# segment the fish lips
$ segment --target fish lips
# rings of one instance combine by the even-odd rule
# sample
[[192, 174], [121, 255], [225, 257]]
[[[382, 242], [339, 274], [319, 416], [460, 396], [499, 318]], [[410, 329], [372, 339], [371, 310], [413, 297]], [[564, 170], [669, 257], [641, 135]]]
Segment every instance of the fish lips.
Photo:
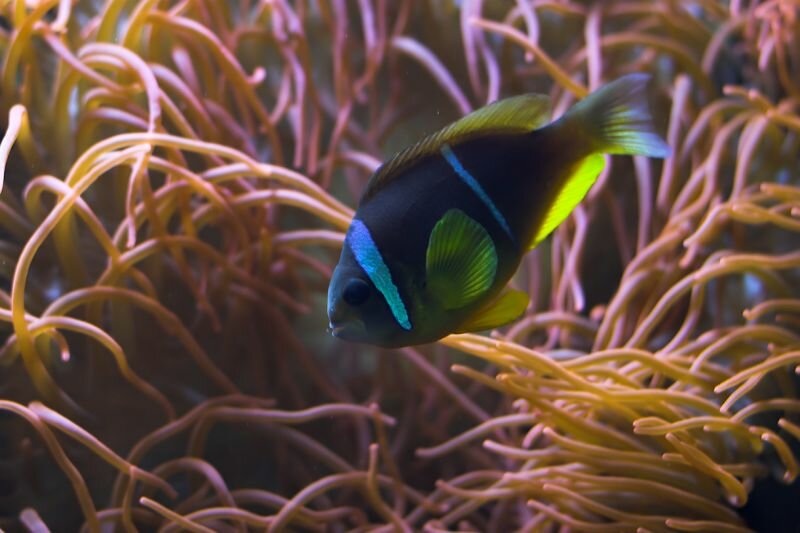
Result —
[[344, 340], [351, 340], [356, 341], [363, 337], [366, 331], [363, 321], [356, 319], [352, 319], [343, 323], [329, 322], [329, 331], [332, 336]]

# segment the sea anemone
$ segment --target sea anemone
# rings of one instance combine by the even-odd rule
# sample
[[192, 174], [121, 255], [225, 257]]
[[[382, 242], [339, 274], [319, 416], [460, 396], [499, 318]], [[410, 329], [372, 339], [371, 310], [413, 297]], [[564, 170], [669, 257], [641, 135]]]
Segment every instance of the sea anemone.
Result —
[[[0, 149], [0, 332], [8, 333], [0, 352], [0, 528], [12, 530], [305, 530], [740, 531], [781, 525], [758, 520], [765, 512], [747, 505], [769, 478], [782, 483], [769, 494], [789, 494], [800, 471], [800, 137], [800, 8], [795, 1], [636, 1], [241, 0], [14, 0], [0, 3], [0, 115], [7, 119]], [[523, 319], [488, 336], [456, 334], [424, 347], [382, 350], [343, 343], [326, 335], [326, 285], [360, 192], [377, 165], [392, 153], [488, 101], [529, 91], [550, 94], [556, 116], [601, 84], [630, 72], [649, 72], [652, 107], [673, 153], [665, 162], [616, 156], [572, 217], [527, 257], [513, 283], [533, 296]]]

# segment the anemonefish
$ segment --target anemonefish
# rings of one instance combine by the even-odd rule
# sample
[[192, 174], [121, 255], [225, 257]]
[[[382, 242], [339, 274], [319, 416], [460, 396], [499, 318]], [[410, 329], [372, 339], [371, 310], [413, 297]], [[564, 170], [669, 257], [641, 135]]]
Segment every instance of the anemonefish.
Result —
[[526, 252], [537, 245], [563, 221], [587, 193], [605, 166], [604, 154], [632, 154], [664, 158], [671, 152], [669, 146], [655, 133], [645, 96], [646, 74], [630, 74], [604, 86], [570, 108], [562, 117], [548, 124], [551, 107], [547, 96], [530, 94], [503, 99], [475, 111], [395, 155], [376, 170], [367, 185], [347, 233], [338, 264], [333, 273], [328, 292], [329, 332], [341, 339], [387, 347], [398, 347], [433, 342], [451, 333], [480, 331], [502, 326], [520, 317], [530, 302], [527, 293], [505, 287]]

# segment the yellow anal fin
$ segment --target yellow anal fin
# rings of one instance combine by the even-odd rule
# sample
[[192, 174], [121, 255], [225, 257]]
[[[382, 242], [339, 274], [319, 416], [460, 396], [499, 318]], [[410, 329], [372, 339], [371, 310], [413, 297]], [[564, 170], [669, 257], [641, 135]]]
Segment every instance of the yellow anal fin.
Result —
[[538, 230], [531, 243], [530, 248], [534, 248], [556, 228], [561, 224], [588, 192], [605, 166], [605, 157], [599, 153], [587, 157], [580, 161], [574, 173], [570, 176], [549, 207]]
[[524, 312], [529, 302], [529, 295], [523, 291], [511, 289], [506, 289], [496, 298], [470, 318], [468, 321], [460, 326], [456, 332], [460, 333], [473, 332], [497, 328], [507, 324], [519, 318]]

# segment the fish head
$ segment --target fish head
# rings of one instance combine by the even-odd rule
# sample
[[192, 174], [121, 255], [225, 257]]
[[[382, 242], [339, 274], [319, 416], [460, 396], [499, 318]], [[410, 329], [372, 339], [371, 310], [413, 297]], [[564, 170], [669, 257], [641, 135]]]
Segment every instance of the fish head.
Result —
[[399, 324], [384, 296], [345, 246], [339, 262], [334, 270], [328, 290], [328, 302], [327, 307], [330, 333], [335, 337], [343, 340], [380, 346], [393, 346], [405, 331]]

